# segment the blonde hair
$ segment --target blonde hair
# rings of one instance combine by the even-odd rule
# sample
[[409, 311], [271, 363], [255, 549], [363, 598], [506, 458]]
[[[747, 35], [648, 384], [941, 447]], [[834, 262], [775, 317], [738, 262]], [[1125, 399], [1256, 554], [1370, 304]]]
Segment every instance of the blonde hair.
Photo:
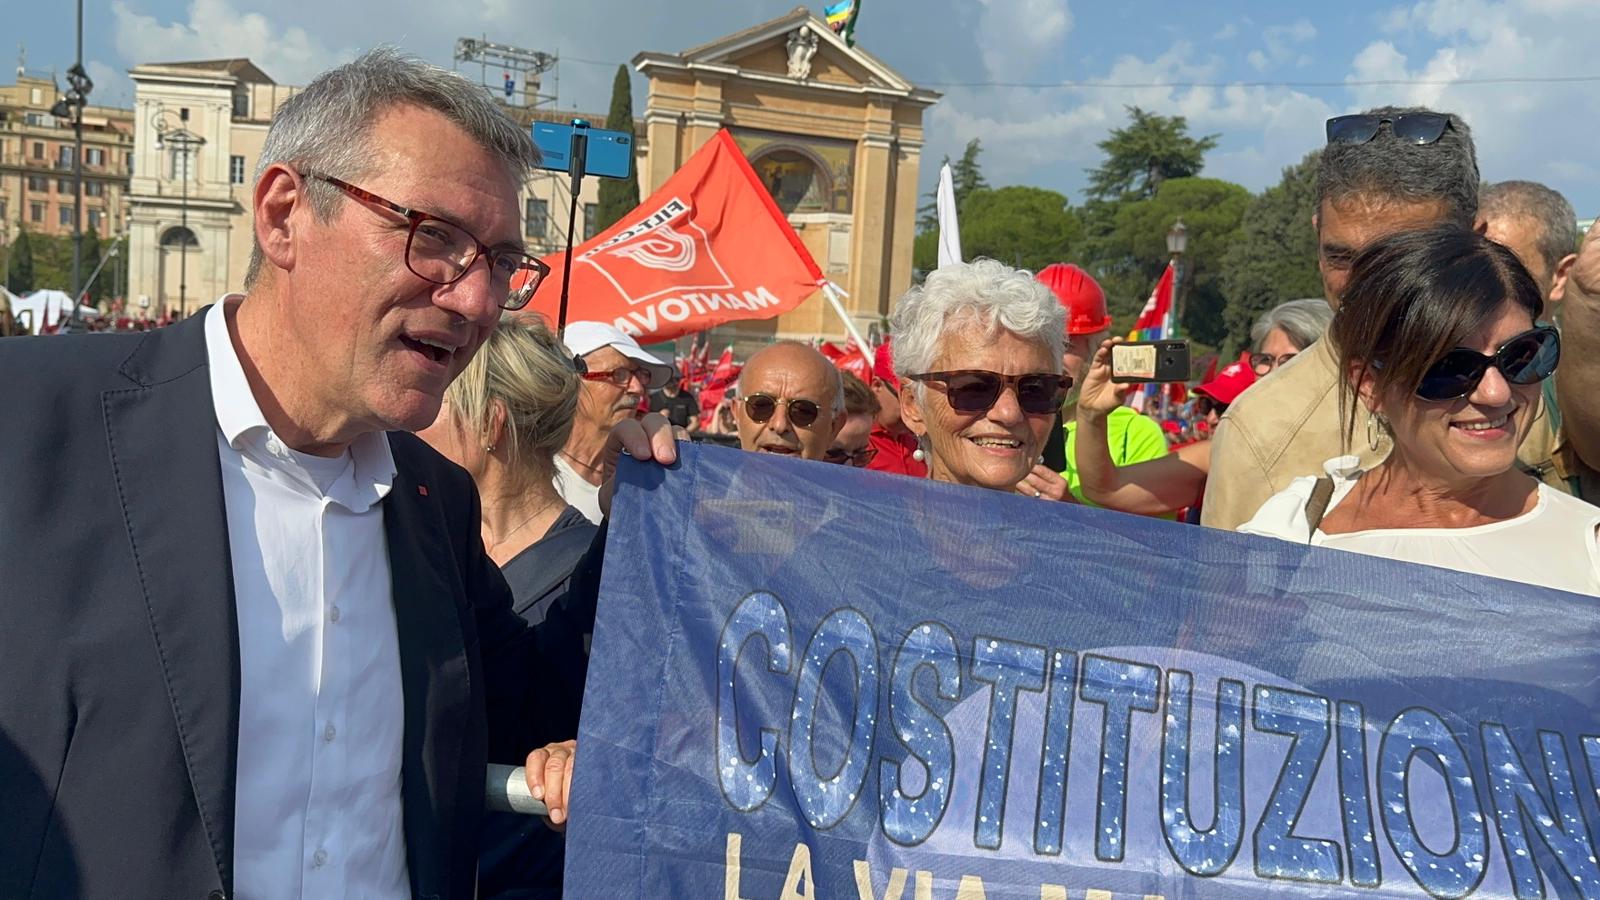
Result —
[[533, 481], [551, 478], [555, 455], [565, 445], [571, 431], [577, 407], [580, 378], [567, 351], [541, 316], [505, 316], [459, 377], [450, 386], [445, 394], [454, 423], [470, 434], [484, 436], [490, 433], [496, 406], [504, 410], [505, 426], [502, 438], [513, 475]]

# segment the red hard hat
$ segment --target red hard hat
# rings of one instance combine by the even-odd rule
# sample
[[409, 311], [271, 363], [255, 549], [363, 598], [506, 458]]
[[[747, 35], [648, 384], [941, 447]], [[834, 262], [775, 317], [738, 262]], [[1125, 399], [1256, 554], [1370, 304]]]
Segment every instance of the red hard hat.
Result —
[[1037, 280], [1049, 287], [1067, 311], [1067, 335], [1095, 334], [1108, 329], [1112, 324], [1103, 290], [1087, 272], [1075, 265], [1055, 262], [1037, 273]]

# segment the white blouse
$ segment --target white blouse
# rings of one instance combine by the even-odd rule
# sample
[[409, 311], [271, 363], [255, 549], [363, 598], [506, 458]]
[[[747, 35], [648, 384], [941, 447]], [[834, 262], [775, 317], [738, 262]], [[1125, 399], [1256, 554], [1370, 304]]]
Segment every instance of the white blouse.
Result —
[[[1534, 509], [1510, 519], [1468, 528], [1413, 528], [1379, 529], [1328, 535], [1319, 528], [1310, 535], [1306, 507], [1317, 479], [1303, 476], [1267, 501], [1240, 532], [1450, 569], [1600, 597], [1600, 508], [1541, 484]], [[1336, 485], [1327, 508], [1329, 512], [1347, 497], [1363, 473], [1354, 469], [1352, 457], [1340, 457], [1324, 465]]]

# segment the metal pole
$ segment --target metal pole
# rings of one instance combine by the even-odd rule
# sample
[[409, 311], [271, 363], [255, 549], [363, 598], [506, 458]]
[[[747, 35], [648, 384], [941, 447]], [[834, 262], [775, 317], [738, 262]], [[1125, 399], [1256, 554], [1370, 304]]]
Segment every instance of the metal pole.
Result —
[[[75, 326], [81, 323], [80, 306], [82, 290], [81, 273], [82, 251], [83, 191], [82, 175], [83, 155], [83, 115], [86, 98], [80, 94], [77, 99], [74, 119], [75, 141], [74, 176], [75, 191], [73, 269], [73, 300], [71, 320]], [[83, 59], [83, 0], [77, 0], [76, 38], [76, 62], [78, 71], [82, 71]]]
[[1174, 318], [1170, 336], [1175, 339], [1183, 336], [1182, 316], [1183, 312], [1183, 302], [1182, 281], [1183, 273], [1182, 254], [1173, 254], [1172, 261], [1174, 272], [1174, 282], [1173, 286], [1174, 298]]
[[178, 144], [183, 158], [182, 175], [181, 221], [180, 246], [180, 300], [179, 319], [186, 317], [186, 261], [189, 232], [187, 228], [187, 189], [190, 172], [189, 143], [186, 133]]

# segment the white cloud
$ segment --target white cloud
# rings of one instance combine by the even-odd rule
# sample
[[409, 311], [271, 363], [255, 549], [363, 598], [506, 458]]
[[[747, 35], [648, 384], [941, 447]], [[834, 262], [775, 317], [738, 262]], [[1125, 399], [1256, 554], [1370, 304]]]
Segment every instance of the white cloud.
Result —
[[243, 13], [233, 8], [227, 0], [191, 0], [187, 22], [162, 23], [152, 16], [137, 12], [126, 0], [113, 0], [111, 7], [115, 31], [115, 45], [120, 56], [131, 63], [248, 57], [280, 83], [304, 83], [321, 71], [355, 55], [355, 48], [332, 48], [302, 28], [294, 26], [280, 27], [260, 13]]
[[1261, 72], [1290, 63], [1303, 68], [1311, 63], [1311, 57], [1298, 47], [1307, 44], [1315, 39], [1318, 32], [1314, 25], [1305, 18], [1290, 24], [1269, 26], [1262, 31], [1264, 50], [1255, 50], [1248, 53], [1247, 60], [1252, 67]]
[[[1423, 81], [1572, 75], [1574, 62], [1591, 58], [1593, 34], [1600, 33], [1600, 4], [1562, 0], [1427, 0], [1394, 11], [1387, 19], [1400, 25], [1390, 39], [1371, 42], [1352, 61], [1350, 80], [1401, 79]], [[1492, 181], [1516, 178], [1539, 180], [1570, 196], [1592, 197], [1597, 168], [1592, 161], [1593, 124], [1600, 119], [1600, 95], [1591, 84], [1554, 82], [1539, 84], [1418, 84], [1353, 88], [1351, 110], [1384, 104], [1423, 105], [1460, 114], [1472, 128], [1483, 178]], [[1399, 48], [1425, 41], [1432, 49], [1408, 54]]]
[[1025, 77], [1041, 63], [1060, 51], [1073, 24], [1073, 18], [1066, 0], [979, 0], [982, 7], [977, 30], [977, 42], [986, 68], [995, 80], [1004, 81]]
[[1212, 40], [1217, 42], [1230, 40], [1237, 36], [1239, 32], [1238, 26], [1234, 23], [1228, 23], [1212, 35]]

